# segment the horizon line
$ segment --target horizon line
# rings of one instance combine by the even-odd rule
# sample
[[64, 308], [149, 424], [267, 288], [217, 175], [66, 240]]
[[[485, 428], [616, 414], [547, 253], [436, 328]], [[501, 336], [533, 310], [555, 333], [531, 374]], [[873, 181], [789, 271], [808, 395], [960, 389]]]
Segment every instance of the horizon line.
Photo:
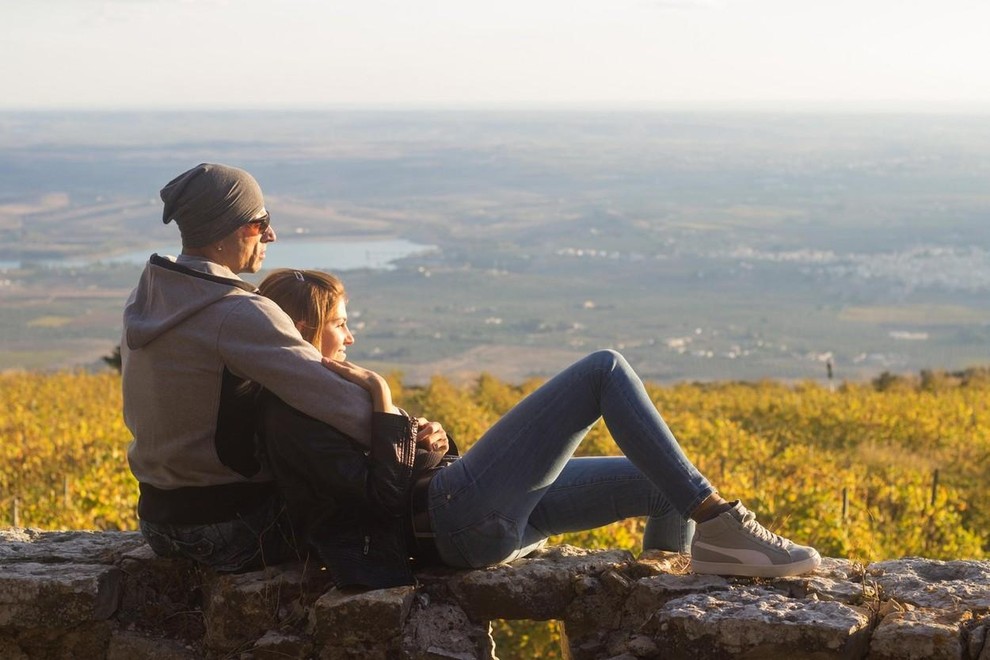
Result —
[[170, 113], [181, 112], [197, 114], [219, 113], [326, 112], [592, 112], [695, 112], [718, 113], [740, 112], [793, 114], [810, 113], [929, 114], [990, 114], [990, 101], [949, 101], [881, 100], [845, 101], [825, 100], [752, 100], [718, 101], [614, 102], [542, 102], [430, 103], [420, 102], [398, 103], [355, 103], [243, 105], [201, 104], [180, 106], [144, 105], [139, 104], [111, 106], [89, 105], [72, 106], [68, 105], [0, 105], [0, 114], [30, 113], [45, 114], [62, 112], [73, 113]]

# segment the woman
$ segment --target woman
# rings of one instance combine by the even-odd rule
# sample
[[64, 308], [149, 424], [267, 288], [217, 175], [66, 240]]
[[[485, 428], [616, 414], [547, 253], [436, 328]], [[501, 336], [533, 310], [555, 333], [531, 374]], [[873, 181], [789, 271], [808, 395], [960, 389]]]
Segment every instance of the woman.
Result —
[[[294, 516], [340, 586], [357, 585], [380, 587], [413, 583], [408, 556], [422, 559], [433, 550], [442, 563], [457, 567], [482, 567], [523, 557], [555, 534], [592, 528], [633, 516], [647, 516], [643, 548], [690, 552], [695, 572], [770, 577], [798, 574], [816, 569], [821, 560], [814, 548], [799, 546], [768, 531], [738, 502], [726, 502], [688, 460], [647, 395], [641, 381], [618, 352], [598, 350], [561, 372], [509, 411], [462, 457], [453, 461], [450, 440], [439, 423], [408, 417], [393, 405], [388, 384], [380, 375], [346, 361], [346, 350], [355, 340], [347, 326], [346, 295], [338, 279], [316, 271], [275, 271], [261, 283], [260, 292], [278, 304], [294, 320], [303, 337], [320, 349], [328, 368], [368, 391], [374, 406], [371, 450], [338, 431], [295, 411], [271, 394], [263, 394], [261, 432], [273, 471]], [[625, 457], [572, 457], [587, 431], [602, 416]]]

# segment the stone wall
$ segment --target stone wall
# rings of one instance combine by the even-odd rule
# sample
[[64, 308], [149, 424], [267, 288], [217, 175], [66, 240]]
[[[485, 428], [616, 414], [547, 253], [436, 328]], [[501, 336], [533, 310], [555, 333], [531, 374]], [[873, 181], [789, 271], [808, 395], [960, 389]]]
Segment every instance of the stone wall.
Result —
[[220, 575], [185, 562], [156, 558], [137, 533], [44, 532], [0, 529], [0, 658], [147, 658], [152, 660], [204, 658], [492, 658], [497, 654], [488, 631], [492, 619], [556, 619], [564, 622], [566, 654], [575, 659], [696, 658], [932, 658], [990, 660], [990, 561], [937, 561], [913, 558], [861, 566], [845, 560], [827, 559], [814, 575], [781, 579], [730, 579], [686, 573], [683, 556], [656, 554], [635, 559], [625, 551], [586, 551], [567, 546], [552, 547], [534, 557], [483, 571], [438, 570], [420, 573], [420, 586], [346, 594], [332, 587], [324, 571], [297, 563], [239, 575]]

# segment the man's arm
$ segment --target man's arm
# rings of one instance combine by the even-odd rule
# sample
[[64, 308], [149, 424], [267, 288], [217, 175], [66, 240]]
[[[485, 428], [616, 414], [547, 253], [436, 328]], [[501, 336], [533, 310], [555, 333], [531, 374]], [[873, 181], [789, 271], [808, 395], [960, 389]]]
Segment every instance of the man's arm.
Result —
[[218, 349], [227, 367], [235, 374], [259, 383], [293, 408], [330, 425], [367, 446], [371, 444], [372, 401], [363, 388], [340, 377], [325, 368], [319, 351], [303, 339], [289, 317], [273, 302], [260, 296], [244, 296], [233, 308], [223, 323]]

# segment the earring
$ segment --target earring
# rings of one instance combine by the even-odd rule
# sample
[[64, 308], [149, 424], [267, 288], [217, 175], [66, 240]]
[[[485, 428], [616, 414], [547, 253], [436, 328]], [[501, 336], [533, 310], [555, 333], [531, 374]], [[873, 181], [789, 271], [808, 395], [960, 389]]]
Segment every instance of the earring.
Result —
[[217, 252], [222, 251], [222, 245], [218, 245], [216, 248]]

